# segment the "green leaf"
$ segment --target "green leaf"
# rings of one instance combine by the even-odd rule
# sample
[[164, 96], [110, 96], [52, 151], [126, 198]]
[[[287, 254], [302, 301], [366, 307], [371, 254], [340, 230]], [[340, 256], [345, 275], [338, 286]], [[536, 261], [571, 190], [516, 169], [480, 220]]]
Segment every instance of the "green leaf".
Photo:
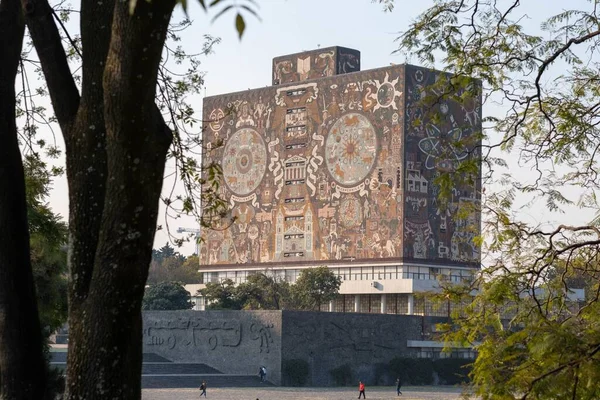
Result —
[[257, 12], [253, 9], [245, 5], [239, 5], [241, 6], [239, 7], [244, 9], [253, 15], [260, 21], [262, 22], [262, 20]]
[[178, 0], [178, 1], [181, 5], [183, 9], [186, 16], [187, 16], [187, 0]]
[[240, 40], [241, 40], [243, 34], [245, 29], [245, 22], [242, 16], [238, 13], [236, 17], [236, 23], [235, 21], [236, 28], [238, 32]]

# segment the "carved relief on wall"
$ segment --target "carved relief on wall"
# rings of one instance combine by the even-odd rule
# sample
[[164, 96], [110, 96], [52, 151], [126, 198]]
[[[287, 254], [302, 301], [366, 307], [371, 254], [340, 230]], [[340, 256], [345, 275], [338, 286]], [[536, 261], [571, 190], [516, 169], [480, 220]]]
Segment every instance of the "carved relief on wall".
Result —
[[143, 331], [144, 346], [156, 347], [166, 350], [172, 350], [176, 348], [184, 349], [189, 348], [191, 352], [195, 348], [209, 350], [219, 350], [219, 348], [238, 347], [244, 344], [245, 348], [254, 347], [257, 353], [268, 353], [273, 343], [271, 331], [273, 325], [254, 322], [242, 322], [230, 319], [219, 319], [215, 320], [198, 317], [196, 318], [180, 318], [171, 320], [163, 319], [146, 322]]

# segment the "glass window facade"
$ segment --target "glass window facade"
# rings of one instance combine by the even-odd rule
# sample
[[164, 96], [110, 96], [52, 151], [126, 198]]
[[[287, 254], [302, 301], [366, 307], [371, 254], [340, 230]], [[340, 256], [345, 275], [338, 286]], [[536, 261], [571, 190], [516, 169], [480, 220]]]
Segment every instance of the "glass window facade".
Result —
[[[331, 267], [332, 272], [341, 278], [342, 282], [349, 281], [361, 281], [360, 286], [365, 289], [369, 287], [370, 282], [377, 281], [384, 285], [386, 281], [391, 281], [401, 279], [428, 280], [439, 280], [450, 281], [458, 283], [471, 280], [474, 271], [468, 269], [415, 266], [390, 265], [388, 266], [357, 266]], [[455, 312], [461, 312], [467, 304], [446, 303], [438, 304], [422, 294], [413, 294], [413, 314], [418, 315], [439, 316], [446, 317]], [[232, 271], [205, 272], [201, 274], [201, 283], [217, 283], [229, 278], [236, 284], [244, 283], [251, 274], [264, 272], [264, 270], [240, 270]], [[384, 312], [390, 314], [408, 314], [409, 293], [386, 293], [386, 306]], [[381, 313], [381, 294], [364, 293], [360, 295], [360, 302], [359, 313]], [[331, 310], [335, 312], [355, 312], [355, 294], [340, 294], [333, 302]], [[279, 280], [284, 280], [290, 283], [295, 283], [302, 272], [305, 268], [279, 268], [266, 271]], [[319, 308], [323, 311], [329, 311], [330, 307], [328, 302]]]

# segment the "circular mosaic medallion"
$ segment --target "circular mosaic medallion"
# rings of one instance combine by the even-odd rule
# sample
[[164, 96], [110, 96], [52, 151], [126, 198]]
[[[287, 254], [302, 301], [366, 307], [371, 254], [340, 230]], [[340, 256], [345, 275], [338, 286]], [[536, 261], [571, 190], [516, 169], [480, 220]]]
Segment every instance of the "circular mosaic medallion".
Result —
[[357, 113], [348, 113], [337, 120], [329, 131], [325, 146], [326, 162], [328, 170], [335, 181], [342, 185], [351, 186], [361, 182], [369, 173], [376, 160], [377, 137], [374, 128], [366, 117]]
[[348, 197], [341, 201], [339, 212], [339, 218], [340, 224], [349, 229], [359, 226], [362, 220], [362, 209], [359, 200], [354, 197]]
[[225, 182], [231, 191], [238, 195], [247, 195], [256, 189], [260, 183], [265, 173], [267, 161], [267, 154], [264, 142], [262, 138], [254, 129], [248, 128], [242, 128], [233, 134], [227, 142], [224, 150], [222, 163]]

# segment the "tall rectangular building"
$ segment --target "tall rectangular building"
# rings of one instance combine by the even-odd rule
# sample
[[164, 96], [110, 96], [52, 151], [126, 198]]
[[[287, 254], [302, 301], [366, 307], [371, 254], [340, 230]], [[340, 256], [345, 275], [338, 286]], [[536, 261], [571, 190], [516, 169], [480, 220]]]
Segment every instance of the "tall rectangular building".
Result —
[[[480, 264], [480, 252], [473, 239], [479, 234], [480, 212], [473, 206], [471, 218], [458, 220], [454, 218], [460, 206], [479, 203], [481, 184], [479, 177], [470, 185], [457, 185], [448, 200], [438, 201], [439, 190], [434, 180], [442, 173], [454, 170], [458, 163], [478, 154], [478, 142], [472, 140], [481, 130], [481, 101], [459, 104], [448, 100], [437, 103], [434, 119], [419, 100], [430, 92], [441, 72], [410, 65], [396, 65], [360, 72], [360, 52], [351, 49], [332, 47], [274, 58], [273, 63], [273, 86], [204, 98], [204, 120], [210, 121], [204, 130], [204, 143], [223, 141], [223, 146], [210, 152], [203, 162], [218, 161], [223, 169], [222, 195], [228, 200], [236, 220], [228, 230], [205, 230], [200, 260], [207, 281], [229, 278], [241, 283], [250, 271], [270, 269], [293, 282], [303, 268], [326, 265], [343, 278], [341, 293], [352, 296], [359, 295], [411, 294], [420, 290], [427, 290], [440, 275], [456, 281], [467, 278]], [[360, 299], [340, 299], [340, 307], [363, 311]], [[374, 301], [382, 312], [391, 312], [382, 296]], [[409, 303], [396, 297], [396, 313], [400, 304]]]

